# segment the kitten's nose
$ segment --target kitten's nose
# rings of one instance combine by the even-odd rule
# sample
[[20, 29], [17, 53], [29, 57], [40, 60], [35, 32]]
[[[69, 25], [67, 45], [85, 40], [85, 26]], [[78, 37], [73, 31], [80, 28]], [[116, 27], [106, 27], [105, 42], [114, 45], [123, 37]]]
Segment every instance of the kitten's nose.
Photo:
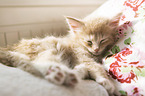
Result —
[[97, 48], [93, 51], [98, 52], [100, 50]]

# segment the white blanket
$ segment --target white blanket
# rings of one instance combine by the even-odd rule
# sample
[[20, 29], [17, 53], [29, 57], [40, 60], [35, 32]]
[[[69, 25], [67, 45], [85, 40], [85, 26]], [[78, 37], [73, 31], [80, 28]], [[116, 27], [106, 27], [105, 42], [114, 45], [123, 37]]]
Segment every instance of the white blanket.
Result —
[[108, 95], [105, 89], [100, 85], [93, 81], [86, 80], [82, 80], [75, 88], [70, 88], [63, 86], [58, 86], [49, 82], [45, 80], [34, 76], [30, 74], [19, 69], [5, 66], [1, 64], [0, 65], [0, 96], [108, 96]]

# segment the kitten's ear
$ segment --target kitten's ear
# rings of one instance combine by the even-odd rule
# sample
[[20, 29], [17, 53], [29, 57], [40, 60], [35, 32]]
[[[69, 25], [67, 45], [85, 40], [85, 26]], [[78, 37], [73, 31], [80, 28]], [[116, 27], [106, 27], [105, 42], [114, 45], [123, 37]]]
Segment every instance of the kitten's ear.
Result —
[[116, 27], [119, 25], [119, 22], [121, 18], [122, 14], [122, 12], [118, 14], [112, 19], [111, 20], [109, 23], [109, 25], [115, 28]]
[[84, 26], [84, 23], [82, 21], [72, 17], [67, 16], [66, 19], [67, 22], [70, 28], [70, 30], [74, 31], [74, 32], [78, 30], [83, 26]]

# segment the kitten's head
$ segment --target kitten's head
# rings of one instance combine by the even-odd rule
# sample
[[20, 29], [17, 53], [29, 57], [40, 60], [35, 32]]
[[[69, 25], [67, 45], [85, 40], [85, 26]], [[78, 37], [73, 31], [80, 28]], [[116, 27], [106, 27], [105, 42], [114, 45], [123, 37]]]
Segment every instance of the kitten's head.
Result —
[[70, 30], [70, 34], [75, 37], [75, 40], [79, 42], [82, 45], [91, 53], [94, 55], [100, 55], [107, 47], [111, 46], [115, 43], [115, 39], [116, 29], [118, 27], [118, 23], [120, 19], [120, 14], [118, 17], [118, 15], [111, 20], [104, 18], [98, 18], [88, 21], [79, 20], [75, 18], [71, 17], [66, 17], [66, 19], [68, 23]]

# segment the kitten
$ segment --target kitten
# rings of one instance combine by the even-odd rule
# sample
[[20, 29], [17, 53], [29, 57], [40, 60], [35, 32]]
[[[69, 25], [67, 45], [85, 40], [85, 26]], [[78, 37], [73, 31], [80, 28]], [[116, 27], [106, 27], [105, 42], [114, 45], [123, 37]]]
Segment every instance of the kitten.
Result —
[[94, 60], [96, 57], [100, 59], [103, 57], [106, 52], [110, 47], [114, 45], [115, 41], [115, 29], [117, 28], [119, 19], [118, 20], [118, 16], [111, 20], [102, 17], [98, 18], [88, 21], [83, 20], [79, 20], [75, 18], [70, 17], [66, 17], [67, 22], [69, 26], [70, 30], [68, 35], [63, 37], [59, 37], [49, 36], [42, 39], [36, 38], [35, 38], [28, 40], [21, 40], [19, 43], [12, 46], [10, 50], [0, 50], [0, 62], [5, 64], [8, 65], [16, 67], [29, 72], [37, 76], [39, 76], [53, 83], [60, 85], [70, 86], [74, 86], [82, 79], [89, 77], [97, 82], [101, 84], [107, 89], [110, 94], [114, 92], [115, 88], [113, 84], [109, 79], [106, 73], [101, 64], [98, 63]]

